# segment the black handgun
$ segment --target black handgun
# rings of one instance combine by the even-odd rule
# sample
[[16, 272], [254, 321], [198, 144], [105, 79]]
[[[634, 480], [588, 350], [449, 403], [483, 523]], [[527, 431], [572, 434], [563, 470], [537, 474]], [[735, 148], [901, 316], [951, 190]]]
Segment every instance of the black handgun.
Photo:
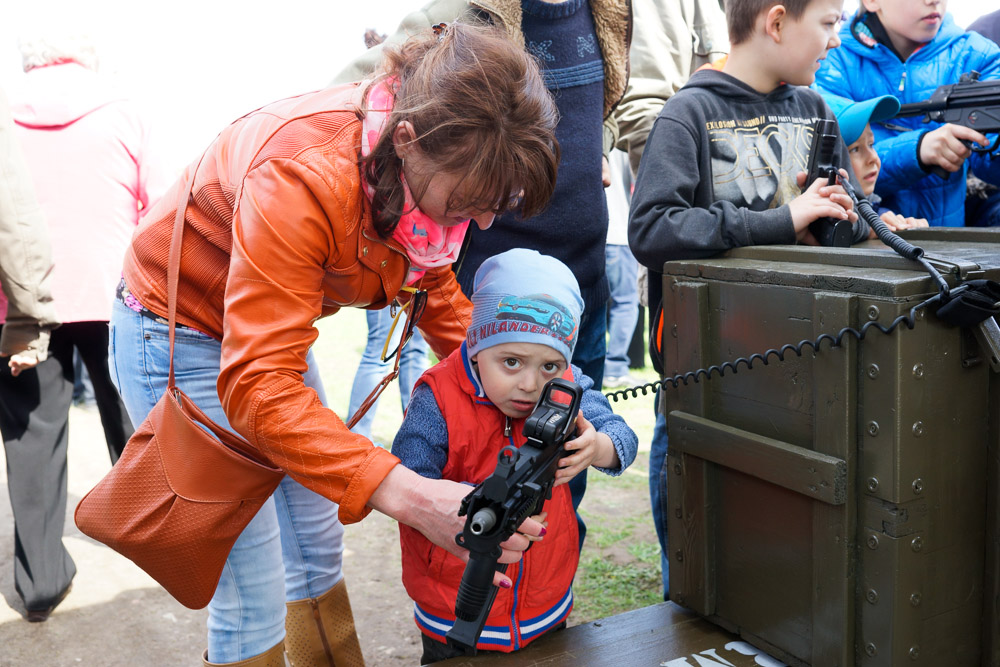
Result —
[[[810, 150], [805, 190], [818, 178], [826, 178], [829, 185], [836, 185], [838, 172], [835, 158], [839, 134], [836, 121], [821, 118], [815, 125]], [[809, 229], [822, 246], [850, 247], [853, 236], [853, 224], [848, 220], [841, 220], [825, 217], [816, 220], [810, 224]]]
[[546, 384], [533, 411], [526, 419], [523, 432], [527, 440], [519, 449], [509, 445], [500, 450], [495, 471], [462, 500], [458, 516], [467, 516], [463, 532], [456, 536], [456, 543], [471, 552], [459, 588], [455, 605], [456, 622], [446, 636], [449, 645], [462, 650], [468, 655], [475, 655], [476, 647], [498, 590], [493, 583], [494, 572], [506, 570], [506, 565], [497, 565], [501, 554], [500, 544], [510, 538], [525, 519], [541, 511], [545, 501], [550, 498], [559, 459], [567, 453], [563, 445], [574, 432], [583, 391], [576, 383], [556, 377]]

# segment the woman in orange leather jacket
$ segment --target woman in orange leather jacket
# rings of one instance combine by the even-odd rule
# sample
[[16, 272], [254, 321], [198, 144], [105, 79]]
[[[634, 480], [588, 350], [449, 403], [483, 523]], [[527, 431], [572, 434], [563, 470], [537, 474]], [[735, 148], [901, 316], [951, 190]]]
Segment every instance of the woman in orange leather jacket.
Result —
[[[168, 362], [166, 274], [171, 232], [179, 205], [186, 205], [177, 304], [177, 338], [174, 361], [177, 384], [215, 421], [240, 433], [266, 458], [288, 474], [236, 543], [209, 608], [207, 664], [282, 665], [286, 649], [293, 664], [361, 664], [340, 567], [342, 524], [359, 521], [373, 508], [423, 532], [436, 544], [462, 555], [453, 538], [462, 526], [456, 510], [468, 487], [453, 482], [425, 479], [398, 465], [398, 459], [347, 428], [324, 403], [309, 370], [308, 350], [318, 335], [313, 322], [344, 307], [378, 308], [410, 298], [403, 285], [428, 291], [427, 305], [418, 327], [441, 359], [462, 342], [472, 309], [449, 269], [471, 219], [485, 230], [496, 215], [517, 206], [527, 217], [544, 206], [554, 187], [559, 151], [555, 140], [556, 110], [534, 63], [521, 47], [493, 29], [454, 24], [410, 40], [386, 54], [380, 72], [370, 80], [302, 95], [265, 106], [230, 125], [186, 172], [184, 179], [145, 214], [128, 251], [111, 325], [112, 372], [134, 424], [140, 424], [166, 388]], [[506, 543], [505, 560], [515, 561], [529, 541], [519, 534]], [[543, 526], [528, 520], [521, 532], [539, 536]]]

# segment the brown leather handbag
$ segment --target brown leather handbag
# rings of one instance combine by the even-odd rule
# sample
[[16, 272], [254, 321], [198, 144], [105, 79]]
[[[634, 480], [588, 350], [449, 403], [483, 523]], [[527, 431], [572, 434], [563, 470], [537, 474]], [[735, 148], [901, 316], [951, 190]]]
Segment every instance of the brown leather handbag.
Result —
[[175, 385], [173, 359], [181, 242], [193, 171], [184, 190], [186, 197], [175, 218], [168, 265], [168, 300], [170, 361], [167, 390], [129, 440], [120, 459], [107, 474], [77, 505], [74, 520], [82, 532], [132, 560], [186, 607], [199, 610], [210, 602], [233, 544], [282, 479], [285, 473], [261, 457], [245, 439], [216, 424]]

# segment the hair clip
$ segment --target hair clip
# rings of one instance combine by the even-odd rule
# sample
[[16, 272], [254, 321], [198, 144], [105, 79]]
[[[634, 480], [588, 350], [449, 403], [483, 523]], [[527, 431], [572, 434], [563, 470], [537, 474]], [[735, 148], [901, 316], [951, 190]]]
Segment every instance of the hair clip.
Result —
[[448, 23], [442, 22], [430, 27], [439, 40], [443, 39], [445, 32], [448, 27]]

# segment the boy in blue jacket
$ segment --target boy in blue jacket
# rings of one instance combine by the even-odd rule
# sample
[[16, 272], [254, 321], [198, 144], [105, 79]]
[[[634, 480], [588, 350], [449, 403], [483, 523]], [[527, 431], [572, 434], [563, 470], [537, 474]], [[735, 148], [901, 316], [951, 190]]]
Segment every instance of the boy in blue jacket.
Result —
[[[821, 90], [855, 100], [866, 100], [890, 93], [905, 104], [927, 100], [938, 86], [957, 82], [961, 74], [975, 70], [985, 79], [1000, 78], [1000, 47], [978, 34], [963, 32], [946, 12], [947, 0], [864, 0], [857, 14], [840, 32], [842, 47], [831, 52], [817, 74], [816, 84]], [[872, 125], [876, 149], [882, 161], [882, 171], [875, 190], [888, 208], [928, 219], [931, 226], [963, 226], [967, 169], [988, 183], [1000, 183], [1000, 160], [970, 151], [965, 141], [987, 146], [990, 142], [979, 132], [953, 124], [925, 124], [919, 116]], [[930, 173], [933, 166], [949, 172], [948, 179]]]

